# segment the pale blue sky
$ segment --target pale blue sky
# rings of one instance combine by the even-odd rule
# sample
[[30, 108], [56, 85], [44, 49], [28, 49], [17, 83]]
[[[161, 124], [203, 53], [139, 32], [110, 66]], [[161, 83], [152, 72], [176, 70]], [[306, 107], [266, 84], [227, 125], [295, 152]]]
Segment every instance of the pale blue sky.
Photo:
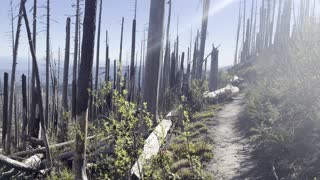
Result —
[[[232, 65], [235, 47], [236, 29], [239, 0], [212, 0], [211, 5], [211, 15], [209, 18], [208, 30], [207, 49], [206, 54], [210, 51], [213, 43], [217, 45], [221, 44], [220, 51], [220, 66]], [[134, 0], [103, 0], [103, 9], [101, 43], [101, 59], [104, 59], [105, 41], [105, 30], [109, 30], [110, 54], [111, 59], [117, 59], [119, 55], [119, 46], [121, 17], [125, 18], [124, 48], [123, 55], [124, 63], [130, 57], [131, 35], [131, 30], [134, 6]], [[193, 29], [193, 35], [195, 35], [196, 30], [200, 28], [201, 23], [202, 5], [201, 0], [173, 0], [171, 31], [171, 39], [175, 39], [177, 32], [176, 28], [178, 16], [179, 19], [180, 51], [186, 51], [189, 45], [191, 28]], [[51, 11], [52, 15], [51, 28], [51, 45], [54, 57], [57, 57], [58, 48], [60, 47], [63, 55], [65, 36], [65, 19], [69, 16], [74, 14], [74, 10], [71, 5], [75, 3], [75, 0], [51, 0]], [[9, 33], [10, 29], [10, 20], [9, 18], [10, 0], [2, 0], [0, 8], [0, 20], [1, 24], [0, 33], [0, 67], [4, 64], [11, 64], [10, 55], [11, 57], [11, 45]], [[140, 46], [143, 35], [143, 30], [147, 27], [148, 23], [149, 10], [150, 0], [138, 0], [137, 25], [137, 50], [140, 55]], [[45, 49], [45, 17], [39, 20], [38, 29], [39, 33], [38, 37], [37, 46], [38, 57], [40, 64], [44, 65]], [[19, 57], [18, 67], [25, 67], [24, 61], [28, 58], [28, 52], [27, 39], [24, 26], [22, 26], [22, 34], [18, 57]], [[39, 8], [38, 17], [45, 16], [45, 7], [46, 0], [38, 0], [39, 4]], [[13, 0], [15, 14], [17, 14], [19, 0]], [[33, 1], [28, 0], [26, 8], [31, 9]], [[31, 11], [29, 13], [29, 20], [32, 16]], [[72, 15], [72, 23], [75, 19]], [[74, 32], [74, 26], [72, 26], [72, 32]]]

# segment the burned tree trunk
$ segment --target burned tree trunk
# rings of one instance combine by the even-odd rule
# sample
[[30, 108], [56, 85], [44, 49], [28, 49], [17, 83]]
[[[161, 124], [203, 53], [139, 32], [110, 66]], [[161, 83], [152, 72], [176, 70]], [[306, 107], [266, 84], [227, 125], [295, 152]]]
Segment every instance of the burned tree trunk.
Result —
[[118, 61], [114, 60], [114, 67], [113, 82], [113, 89], [116, 90], [117, 88], [117, 62]]
[[25, 22], [28, 37], [29, 47], [30, 49], [33, 62], [34, 72], [36, 84], [36, 89], [35, 89], [39, 99], [39, 112], [41, 125], [43, 138], [44, 140], [46, 151], [46, 155], [49, 163], [48, 164], [49, 168], [51, 165], [51, 156], [50, 152], [48, 139], [46, 129], [45, 122], [43, 114], [43, 103], [42, 99], [41, 86], [39, 72], [36, 56], [34, 52], [34, 47], [31, 36], [31, 31], [29, 25], [26, 8], [24, 3], [22, 3], [23, 15]]
[[80, 0], [77, 0], [76, 11], [76, 16], [75, 31], [74, 48], [74, 53], [73, 70], [72, 88], [72, 108], [71, 112], [73, 121], [75, 121], [76, 115], [76, 104], [77, 104], [76, 100], [76, 96], [77, 90], [76, 92], [77, 76], [77, 70], [79, 47], [78, 49], [79, 41], [78, 43], [79, 37], [80, 17]]
[[204, 0], [203, 9], [202, 25], [201, 30], [201, 35], [200, 48], [198, 66], [198, 79], [201, 79], [202, 71], [202, 67], [204, 56], [205, 50], [205, 46], [207, 33], [208, 19], [210, 4], [210, 0]]
[[[105, 81], [108, 85], [110, 82], [110, 63], [109, 52], [108, 35], [108, 31], [106, 31], [106, 53], [105, 70]], [[112, 99], [112, 94], [113, 93], [109, 92], [108, 93], [105, 98], [106, 98], [106, 105], [103, 107], [107, 108], [104, 110], [104, 113], [109, 113], [109, 112], [111, 108], [112, 102], [111, 103]]]
[[214, 44], [212, 48], [211, 63], [211, 67], [210, 74], [209, 85], [210, 91], [216, 91], [218, 88], [218, 59], [219, 53], [218, 49], [214, 47]]
[[28, 105], [27, 100], [27, 91], [26, 76], [24, 75], [22, 75], [22, 99], [23, 111], [23, 115], [22, 132], [22, 138], [23, 144], [22, 142], [22, 147], [25, 151], [26, 147], [26, 142], [23, 138], [27, 136], [27, 125], [28, 119], [27, 108], [28, 110], [27, 103]]
[[68, 124], [68, 118], [66, 114], [63, 112], [68, 112], [68, 77], [69, 69], [70, 49], [70, 27], [71, 21], [69, 17], [67, 18], [66, 27], [66, 40], [65, 51], [64, 70], [63, 84], [62, 105], [61, 113], [62, 115], [62, 119], [61, 117], [62, 122], [60, 122], [60, 133], [58, 134], [59, 138], [58, 138], [60, 142], [62, 142], [66, 141], [67, 130]]
[[176, 83], [176, 59], [175, 59], [176, 57], [174, 51], [171, 56], [171, 63], [170, 78], [170, 91], [173, 91], [175, 89]]
[[49, 73], [50, 55], [50, 0], [47, 0], [47, 8], [46, 6], [47, 11], [46, 34], [46, 82], [45, 105], [45, 124], [48, 129], [49, 117]]
[[164, 99], [164, 95], [166, 91], [169, 86], [169, 82], [170, 76], [169, 78], [170, 72], [170, 32], [171, 14], [172, 4], [172, 0], [169, 0], [168, 3], [169, 8], [168, 12], [168, 16], [166, 34], [166, 45], [165, 50], [163, 67], [162, 74], [163, 75], [162, 80], [162, 88], [163, 88], [160, 94], [161, 104], [161, 108], [163, 108], [165, 103]]
[[78, 77], [82, 80], [78, 82], [77, 97], [78, 103], [76, 117], [78, 124], [79, 128], [80, 128], [77, 132], [76, 136], [75, 155], [73, 165], [73, 171], [76, 179], [87, 179], [86, 170], [86, 145], [88, 114], [88, 106], [89, 94], [88, 90], [90, 83], [90, 79], [92, 72], [93, 59], [94, 51], [94, 43], [96, 26], [95, 24], [96, 20], [96, 16], [97, 0], [85, 0], [85, 12], [83, 28], [83, 34], [82, 49], [80, 67]]
[[116, 86], [119, 93], [121, 93], [121, 81], [122, 73], [121, 75], [122, 71], [122, 55], [123, 43], [123, 39], [124, 23], [124, 18], [122, 18], [121, 29], [120, 45], [119, 59], [119, 63], [117, 71], [118, 71], [117, 74], [117, 82]]
[[164, 20], [165, 0], [152, 0], [151, 2], [150, 9], [149, 26], [147, 50], [147, 54], [145, 72], [144, 81], [145, 79], [144, 86], [144, 90], [143, 99], [148, 105], [148, 109], [154, 117], [154, 123], [158, 116], [158, 107], [159, 85], [159, 77], [160, 65], [163, 43], [163, 34]]
[[236, 48], [234, 60], [234, 64], [235, 66], [238, 62], [238, 55], [239, 39], [240, 34], [241, 20], [241, 6], [239, 6], [238, 24], [237, 31], [236, 46]]
[[192, 65], [192, 79], [196, 79], [197, 70], [198, 60], [198, 42], [199, 36], [198, 34], [200, 33], [197, 33], [197, 34], [194, 46], [193, 58], [192, 62], [193, 60]]
[[13, 54], [13, 60], [11, 76], [10, 88], [10, 92], [8, 108], [9, 113], [8, 116], [7, 127], [6, 144], [6, 148], [5, 150], [7, 154], [10, 154], [11, 150], [11, 132], [12, 124], [13, 104], [14, 100], [15, 84], [15, 78], [17, 59], [19, 43], [21, 28], [21, 23], [22, 19], [23, 9], [22, 7], [24, 6], [25, 0], [21, 0], [19, 13], [18, 18], [18, 22], [15, 39], [15, 43], [13, 48], [14, 53]]
[[[97, 41], [96, 62], [96, 67], [95, 84], [95, 90], [97, 94], [98, 92], [98, 88], [99, 72], [99, 67], [100, 51], [100, 41], [101, 27], [102, 5], [103, 0], [100, 0], [99, 18], [98, 27]], [[93, 109], [93, 118], [96, 118], [98, 114], [97, 108], [94, 104]], [[94, 103], [96, 104], [97, 101], [97, 97], [94, 97]]]
[[106, 57], [105, 64], [105, 82], [107, 82], [108, 83], [110, 79], [110, 66], [109, 51], [108, 36], [108, 31], [106, 31], [106, 55], [105, 59]]
[[3, 98], [3, 109], [2, 116], [3, 114], [2, 131], [2, 144], [4, 149], [6, 149], [6, 143], [7, 129], [8, 113], [8, 73], [4, 73], [4, 81]]
[[37, 0], [34, 0], [33, 11], [33, 38], [34, 50], [36, 54], [36, 45], [37, 29]]
[[[132, 36], [131, 53], [131, 57], [130, 72], [129, 89], [128, 99], [129, 101], [133, 101], [134, 100], [135, 82], [135, 73], [136, 75], [135, 68], [135, 53], [136, 45], [135, 47], [136, 39], [136, 9], [135, 11], [135, 16], [133, 21], [132, 30]], [[137, 5], [136, 3], [135, 6]], [[137, 1], [136, 2], [137, 4]]]

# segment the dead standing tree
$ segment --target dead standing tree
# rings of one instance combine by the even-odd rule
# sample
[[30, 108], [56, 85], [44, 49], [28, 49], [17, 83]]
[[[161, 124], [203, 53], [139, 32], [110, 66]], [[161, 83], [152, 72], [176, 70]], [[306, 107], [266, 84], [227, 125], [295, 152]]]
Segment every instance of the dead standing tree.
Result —
[[158, 108], [159, 86], [159, 77], [160, 65], [163, 43], [163, 38], [164, 18], [165, 4], [165, 0], [152, 0], [150, 6], [149, 27], [147, 47], [146, 67], [145, 68], [143, 99], [148, 105], [148, 109], [154, 117], [155, 121], [158, 117]]
[[200, 79], [201, 79], [202, 74], [203, 62], [205, 50], [205, 46], [207, 34], [208, 19], [209, 13], [210, 4], [210, 0], [204, 0], [203, 9], [203, 13], [202, 22], [201, 31], [200, 46], [198, 66], [197, 78]]
[[59, 137], [59, 141], [62, 142], [66, 141], [66, 137], [68, 125], [68, 116], [63, 113], [68, 112], [68, 77], [69, 69], [70, 49], [70, 27], [71, 21], [69, 17], [67, 18], [66, 27], [66, 40], [65, 51], [64, 70], [63, 82], [62, 107], [61, 112], [62, 116], [60, 124], [60, 132], [58, 135]]
[[47, 11], [46, 34], [46, 83], [45, 104], [45, 120], [46, 126], [48, 129], [49, 117], [49, 77], [50, 73], [49, 72], [50, 54], [50, 0], [47, 0], [47, 8], [46, 6]]
[[6, 149], [5, 150], [7, 154], [10, 154], [11, 150], [11, 141], [12, 143], [11, 137], [12, 119], [14, 98], [15, 86], [15, 77], [17, 60], [19, 43], [21, 28], [22, 16], [23, 12], [23, 8], [25, 1], [26, 0], [21, 0], [18, 18], [18, 22], [17, 27], [13, 52], [13, 60], [11, 76], [10, 89], [9, 103], [8, 110], [9, 111], [7, 125], [6, 145]]
[[8, 113], [8, 73], [4, 73], [4, 80], [3, 97], [3, 109], [2, 113], [3, 117], [2, 128], [2, 145], [5, 150], [6, 148], [6, 143], [7, 129]]
[[219, 52], [218, 48], [214, 47], [214, 44], [212, 47], [211, 62], [210, 78], [209, 81], [209, 87], [211, 91], [216, 91], [218, 88], [218, 62]]
[[80, 0], [77, 0], [76, 9], [76, 16], [75, 31], [74, 48], [74, 53], [73, 70], [72, 88], [72, 108], [71, 112], [73, 121], [75, 121], [76, 115], [76, 96], [77, 90], [76, 92], [77, 76], [77, 69], [79, 48], [78, 47], [79, 43], [79, 39], [80, 17]]
[[31, 32], [29, 25], [28, 16], [27, 18], [27, 13], [24, 2], [26, 1], [22, 0], [21, 4], [23, 11], [23, 15], [25, 22], [27, 33], [28, 38], [29, 46], [31, 53], [33, 64], [34, 69], [33, 69], [35, 77], [36, 87], [36, 94], [38, 95], [39, 103], [39, 112], [41, 125], [44, 142], [46, 151], [46, 155], [48, 160], [48, 165], [50, 168], [51, 164], [51, 156], [50, 152], [48, 139], [46, 129], [45, 120], [43, 114], [43, 105], [41, 89], [41, 84], [40, 79], [38, 66], [36, 56], [34, 50], [34, 46], [32, 41]]
[[133, 101], [134, 100], [135, 82], [135, 77], [136, 71], [134, 65], [135, 67], [135, 60], [136, 38], [136, 18], [137, 4], [137, 0], [135, 0], [135, 12], [132, 27], [132, 36], [131, 53], [131, 57], [130, 72], [129, 89], [128, 99], [129, 101]]
[[26, 84], [27, 79], [25, 75], [22, 75], [22, 99], [23, 111], [23, 115], [22, 132], [22, 138], [23, 144], [22, 142], [22, 147], [25, 151], [26, 147], [26, 142], [24, 138], [25, 137], [27, 136], [27, 128], [28, 116], [28, 112], [27, 91], [27, 82]]
[[239, 9], [238, 22], [237, 33], [236, 44], [236, 48], [234, 60], [234, 64], [235, 66], [238, 62], [238, 57], [239, 41], [240, 34], [241, 20], [241, 8], [240, 4], [241, 6], [241, 0], [240, 2]]
[[91, 79], [93, 61], [94, 49], [95, 34], [96, 26], [96, 16], [97, 0], [85, 0], [85, 11], [83, 29], [83, 34], [82, 49], [80, 67], [78, 77], [82, 80], [78, 82], [77, 97], [77, 105], [76, 117], [79, 129], [77, 132], [76, 136], [75, 155], [73, 165], [73, 170], [76, 180], [84, 180], [88, 179], [86, 173], [86, 145], [88, 114], [88, 106], [89, 94], [88, 90], [90, 83]]
[[[98, 93], [98, 89], [99, 75], [99, 67], [100, 51], [100, 42], [101, 26], [102, 10], [102, 0], [100, 0], [99, 18], [98, 25], [97, 43], [96, 56], [96, 67], [95, 84], [95, 89], [96, 93]], [[96, 118], [98, 114], [98, 109], [94, 104], [93, 113], [93, 118]], [[96, 98], [98, 97], [94, 97], [94, 101], [95, 105], [98, 99]], [[99, 95], [97, 94], [96, 94], [97, 96]]]

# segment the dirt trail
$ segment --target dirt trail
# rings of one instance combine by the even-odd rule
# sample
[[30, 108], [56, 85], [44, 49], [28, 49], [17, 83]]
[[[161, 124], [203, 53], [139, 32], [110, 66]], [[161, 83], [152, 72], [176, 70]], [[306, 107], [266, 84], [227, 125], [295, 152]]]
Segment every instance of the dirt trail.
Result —
[[256, 163], [252, 159], [251, 153], [252, 149], [248, 139], [245, 136], [239, 129], [239, 116], [242, 112], [244, 108], [243, 101], [244, 103], [244, 95], [242, 94], [235, 97], [232, 102], [225, 105], [222, 110], [218, 112], [217, 116], [208, 124], [209, 130], [210, 135], [214, 142], [214, 158], [209, 164], [207, 168], [213, 175], [215, 179], [221, 179], [225, 180], [234, 179], [256, 179], [249, 176], [249, 175]]

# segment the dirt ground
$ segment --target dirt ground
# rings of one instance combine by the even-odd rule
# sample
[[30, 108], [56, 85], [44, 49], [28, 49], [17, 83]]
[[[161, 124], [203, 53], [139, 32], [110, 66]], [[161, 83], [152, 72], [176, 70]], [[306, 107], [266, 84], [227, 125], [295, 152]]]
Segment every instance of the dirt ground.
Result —
[[214, 179], [220, 180], [247, 179], [262, 179], [252, 173], [257, 166], [257, 164], [251, 155], [253, 148], [248, 139], [240, 128], [239, 129], [240, 116], [244, 109], [244, 96], [245, 95], [241, 94], [233, 98], [231, 102], [225, 104], [222, 109], [208, 124], [210, 137], [214, 140], [214, 159], [207, 165], [207, 170], [213, 174]]

